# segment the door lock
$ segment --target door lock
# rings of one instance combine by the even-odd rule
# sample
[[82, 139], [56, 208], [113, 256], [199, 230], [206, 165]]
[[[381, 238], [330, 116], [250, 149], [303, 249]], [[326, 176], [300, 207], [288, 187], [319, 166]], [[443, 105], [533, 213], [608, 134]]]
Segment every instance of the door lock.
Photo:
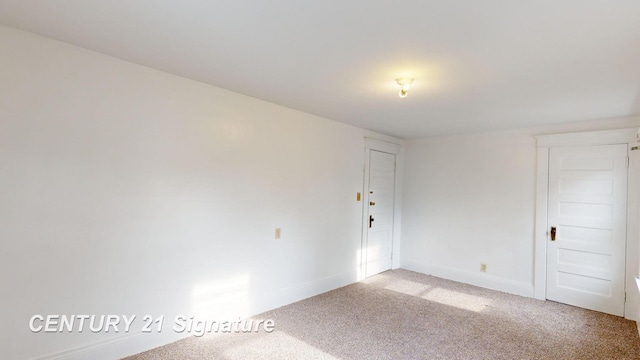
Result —
[[550, 232], [550, 240], [552, 241], [556, 241], [556, 227], [554, 226], [552, 226]]

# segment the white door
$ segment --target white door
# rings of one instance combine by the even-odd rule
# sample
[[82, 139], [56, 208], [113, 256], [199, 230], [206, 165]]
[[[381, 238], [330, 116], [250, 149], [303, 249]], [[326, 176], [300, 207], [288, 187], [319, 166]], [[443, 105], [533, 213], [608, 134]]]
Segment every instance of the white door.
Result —
[[625, 267], [627, 178], [627, 144], [614, 145], [556, 148], [550, 148], [549, 163], [549, 195], [547, 251], [547, 299], [619, 316], [624, 316], [625, 289], [624, 285]]
[[392, 250], [393, 228], [394, 202], [395, 174], [395, 164], [396, 158], [394, 154], [371, 150], [369, 162], [369, 182], [368, 186], [369, 194], [368, 198], [369, 203], [364, 205], [368, 208], [368, 223], [365, 250], [365, 276], [371, 276], [392, 268]]

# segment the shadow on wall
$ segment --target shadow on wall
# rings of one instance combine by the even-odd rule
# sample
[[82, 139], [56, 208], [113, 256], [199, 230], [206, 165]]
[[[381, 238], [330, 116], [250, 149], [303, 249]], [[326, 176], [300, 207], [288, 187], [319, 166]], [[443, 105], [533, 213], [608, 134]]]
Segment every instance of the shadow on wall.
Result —
[[640, 87], [637, 92], [637, 94], [635, 102], [633, 102], [631, 106], [630, 113], [633, 114], [640, 115]]

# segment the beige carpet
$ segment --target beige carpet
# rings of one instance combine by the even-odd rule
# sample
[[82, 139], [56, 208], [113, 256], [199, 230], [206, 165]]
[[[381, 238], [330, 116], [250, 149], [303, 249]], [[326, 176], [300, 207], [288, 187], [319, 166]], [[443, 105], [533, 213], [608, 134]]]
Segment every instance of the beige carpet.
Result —
[[262, 314], [254, 318], [273, 318], [277, 328], [273, 333], [225, 334], [187, 339], [131, 357], [126, 360], [164, 359], [358, 359], [640, 359], [640, 342], [635, 322], [608, 315], [548, 301], [540, 301], [471, 286], [403, 270], [393, 270], [360, 282]]

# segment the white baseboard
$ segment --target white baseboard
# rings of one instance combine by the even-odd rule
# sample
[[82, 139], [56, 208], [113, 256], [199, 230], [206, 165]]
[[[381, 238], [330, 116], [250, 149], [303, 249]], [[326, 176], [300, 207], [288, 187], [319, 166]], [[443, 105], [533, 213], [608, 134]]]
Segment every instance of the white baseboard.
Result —
[[34, 360], [110, 360], [118, 359], [148, 350], [188, 337], [188, 334], [171, 332], [157, 333], [145, 333], [140, 332], [123, 335], [116, 338], [98, 342], [88, 345], [79, 347], [66, 351], [35, 358]]
[[[33, 360], [114, 360], [149, 350], [191, 336], [186, 333], [176, 333], [172, 331], [158, 333], [133, 333], [107, 340], [57, 353], [34, 358]], [[311, 297], [334, 289], [348, 285], [357, 281], [357, 272], [349, 272], [309, 282], [288, 288], [261, 292], [259, 298], [251, 299], [253, 304], [250, 310], [251, 314], [255, 315]]]
[[351, 284], [357, 281], [357, 272], [344, 273], [294, 286], [288, 288], [270, 291], [265, 291], [261, 293], [259, 301], [250, 308], [252, 314], [258, 314], [280, 307], [320, 294]]
[[402, 268], [421, 273], [477, 286], [490, 289], [527, 297], [533, 297], [534, 293], [533, 284], [506, 279], [481, 273], [475, 273], [421, 262], [409, 259], [402, 259]]

